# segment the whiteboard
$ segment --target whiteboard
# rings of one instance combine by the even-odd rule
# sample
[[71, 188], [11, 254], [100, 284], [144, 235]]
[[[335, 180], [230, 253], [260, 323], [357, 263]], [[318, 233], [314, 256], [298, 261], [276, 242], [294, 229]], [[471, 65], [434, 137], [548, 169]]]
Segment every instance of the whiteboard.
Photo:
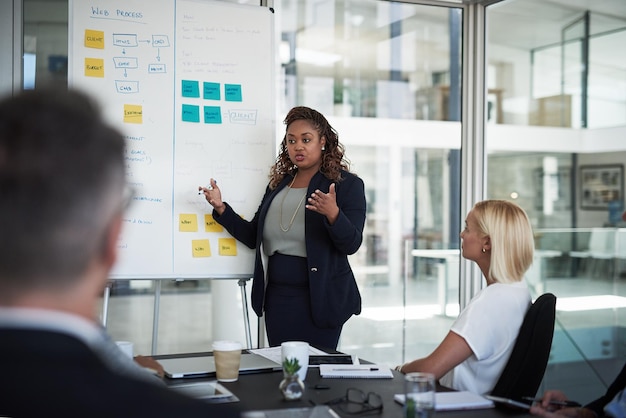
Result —
[[197, 190], [199, 185], [207, 185], [211, 176], [217, 180], [224, 197], [244, 218], [252, 219], [268, 182], [269, 169], [275, 158], [275, 130], [273, 13], [267, 8], [212, 1], [175, 0], [103, 0], [90, 2], [75, 0], [69, 6], [69, 85], [95, 96], [100, 102], [107, 120], [122, 131], [127, 141], [126, 158], [129, 185], [136, 191], [131, 206], [125, 215], [122, 235], [118, 243], [119, 259], [111, 278], [221, 278], [252, 277], [254, 252], [236, 241], [211, 218], [211, 207]]

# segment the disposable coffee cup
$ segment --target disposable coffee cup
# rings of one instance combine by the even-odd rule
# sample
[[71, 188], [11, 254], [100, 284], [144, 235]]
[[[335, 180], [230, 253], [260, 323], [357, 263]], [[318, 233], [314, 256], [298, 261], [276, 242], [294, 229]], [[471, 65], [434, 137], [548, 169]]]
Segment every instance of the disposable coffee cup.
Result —
[[118, 346], [123, 353], [130, 358], [133, 359], [134, 355], [133, 347], [133, 343], [129, 341], [116, 341], [117, 346]]
[[291, 359], [296, 358], [300, 366], [301, 366], [298, 372], [298, 376], [302, 382], [305, 380], [307, 374], [309, 362], [309, 345], [307, 342], [297, 341], [288, 341], [281, 344], [281, 361], [283, 362], [287, 359]]
[[212, 345], [214, 358], [216, 369], [216, 377], [218, 381], [225, 382], [233, 382], [238, 380], [241, 357], [242, 344], [240, 342], [232, 341], [215, 341]]

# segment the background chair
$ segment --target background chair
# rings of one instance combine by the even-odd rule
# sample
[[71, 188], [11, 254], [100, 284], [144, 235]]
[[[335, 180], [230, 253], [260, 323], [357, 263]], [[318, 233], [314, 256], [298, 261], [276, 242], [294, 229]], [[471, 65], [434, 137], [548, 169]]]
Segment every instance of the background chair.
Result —
[[623, 263], [626, 259], [626, 228], [621, 228], [616, 231], [615, 257], [614, 278], [626, 278], [626, 269], [623, 268]]
[[616, 234], [615, 229], [601, 228], [592, 228], [589, 239], [588, 250], [576, 251], [574, 250], [569, 252], [570, 257], [585, 261], [584, 266], [584, 271], [594, 277], [612, 278], [612, 271], [613, 265], [612, 261], [615, 256]]
[[550, 293], [545, 293], [538, 297], [528, 310], [521, 326], [511, 355], [500, 377], [490, 395], [519, 400], [526, 396], [535, 397], [544, 375], [547, 365], [552, 343], [555, 323], [556, 296]]

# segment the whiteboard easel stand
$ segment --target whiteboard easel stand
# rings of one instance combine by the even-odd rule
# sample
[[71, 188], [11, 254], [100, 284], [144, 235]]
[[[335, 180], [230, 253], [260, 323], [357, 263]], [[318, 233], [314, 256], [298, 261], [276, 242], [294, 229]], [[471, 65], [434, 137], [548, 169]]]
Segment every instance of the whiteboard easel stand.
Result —
[[[160, 300], [162, 285], [162, 279], [146, 278], [135, 278], [127, 280], [151, 280], [155, 281], [155, 294], [153, 308], [153, 321], [152, 332], [151, 355], [156, 355], [158, 336], [158, 325], [160, 304]], [[242, 301], [242, 310], [247, 348], [252, 348], [251, 328], [250, 327], [246, 288], [246, 282], [252, 278], [247, 276], [237, 278], [240, 289]], [[111, 281], [109, 281], [104, 289], [103, 298], [102, 318], [101, 319], [102, 324], [106, 329], [108, 317], [108, 307], [110, 299], [110, 285]], [[192, 277], [190, 280], [196, 279]], [[207, 278], [202, 279], [207, 280]]]
[[246, 283], [250, 278], [244, 279], [239, 279], [238, 284], [240, 287], [242, 302], [243, 309], [242, 310], [243, 314], [244, 326], [246, 336], [246, 340], [247, 348], [252, 348], [252, 344], [251, 331], [250, 327], [248, 306], [247, 299], [246, 287]]
[[153, 325], [151, 350], [151, 354], [155, 355], [157, 351], [158, 327], [158, 321], [160, 313], [160, 299], [162, 287], [162, 280], [156, 280], [155, 285], [155, 293], [153, 311]]

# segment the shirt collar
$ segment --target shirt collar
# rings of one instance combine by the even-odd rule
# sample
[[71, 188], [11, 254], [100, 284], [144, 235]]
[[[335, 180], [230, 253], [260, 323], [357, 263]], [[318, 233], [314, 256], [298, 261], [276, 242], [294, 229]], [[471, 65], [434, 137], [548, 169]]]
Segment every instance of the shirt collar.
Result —
[[89, 345], [94, 345], [99, 343], [103, 337], [103, 329], [96, 322], [90, 321], [77, 315], [61, 311], [33, 308], [14, 308], [0, 307], [0, 328], [12, 328], [38, 330], [55, 332], [67, 334], [79, 339]]

